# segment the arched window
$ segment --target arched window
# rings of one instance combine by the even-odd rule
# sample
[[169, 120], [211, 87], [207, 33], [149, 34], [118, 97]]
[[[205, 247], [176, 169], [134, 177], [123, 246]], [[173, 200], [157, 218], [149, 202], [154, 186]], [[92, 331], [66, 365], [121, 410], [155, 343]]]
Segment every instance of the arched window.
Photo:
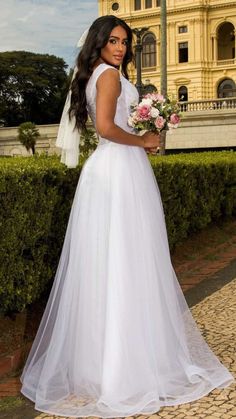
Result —
[[181, 86], [178, 90], [178, 100], [181, 101], [188, 101], [188, 90], [186, 86]]
[[231, 79], [225, 79], [219, 83], [218, 90], [217, 92], [218, 98], [235, 97], [236, 97], [236, 87], [235, 82]]
[[235, 29], [232, 23], [228, 22], [224, 22], [218, 29], [218, 60], [224, 60], [231, 59], [235, 58]]
[[156, 65], [156, 40], [155, 36], [151, 33], [148, 33], [143, 37], [142, 42], [142, 47], [143, 45], [142, 54], [142, 66], [143, 68], [150, 67], [155, 67]]

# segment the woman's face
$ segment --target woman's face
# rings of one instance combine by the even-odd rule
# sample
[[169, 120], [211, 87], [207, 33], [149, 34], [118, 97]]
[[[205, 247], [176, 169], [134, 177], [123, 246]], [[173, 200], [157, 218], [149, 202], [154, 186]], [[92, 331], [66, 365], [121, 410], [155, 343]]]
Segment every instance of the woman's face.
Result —
[[125, 30], [122, 26], [117, 26], [111, 31], [108, 42], [101, 50], [101, 59], [110, 64], [114, 66], [118, 66], [122, 64], [125, 55], [127, 50], [127, 42], [128, 44], [127, 34]]

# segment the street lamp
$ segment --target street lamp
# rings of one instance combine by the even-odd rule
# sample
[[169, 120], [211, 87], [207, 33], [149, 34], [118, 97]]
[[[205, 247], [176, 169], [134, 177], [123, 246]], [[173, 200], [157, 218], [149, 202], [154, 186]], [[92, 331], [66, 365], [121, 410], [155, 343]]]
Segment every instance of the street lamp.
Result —
[[140, 29], [136, 28], [132, 29], [132, 32], [136, 35], [136, 39], [137, 41], [135, 47], [135, 51], [136, 67], [137, 77], [136, 86], [139, 93], [140, 99], [142, 95], [142, 88], [141, 69], [141, 58], [142, 46], [142, 42], [141, 38], [145, 32], [147, 32], [149, 28], [148, 27], [144, 27]]
[[[161, 0], [161, 13], [160, 18], [161, 22], [161, 92], [165, 97], [167, 93], [167, 9], [166, 0]], [[166, 142], [166, 132], [165, 130], [161, 132], [161, 137], [160, 154], [163, 155], [165, 154]]]

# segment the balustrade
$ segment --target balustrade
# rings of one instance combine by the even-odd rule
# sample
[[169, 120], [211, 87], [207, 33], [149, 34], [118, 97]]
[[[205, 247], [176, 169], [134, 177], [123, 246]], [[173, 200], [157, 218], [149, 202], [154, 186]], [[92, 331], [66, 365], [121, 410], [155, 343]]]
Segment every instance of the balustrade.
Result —
[[219, 110], [236, 109], [236, 97], [229, 97], [227, 98], [220, 98], [208, 100], [190, 101], [183, 102], [179, 102], [179, 106], [180, 106], [182, 112], [192, 112], [196, 111], [215, 110]]

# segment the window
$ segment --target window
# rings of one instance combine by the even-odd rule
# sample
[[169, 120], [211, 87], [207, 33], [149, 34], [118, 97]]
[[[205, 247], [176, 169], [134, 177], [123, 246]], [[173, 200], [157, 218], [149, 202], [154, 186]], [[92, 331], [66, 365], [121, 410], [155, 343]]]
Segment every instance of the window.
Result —
[[143, 48], [142, 51], [142, 67], [155, 67], [156, 65], [156, 39], [154, 35], [150, 33], [148, 33], [143, 37], [142, 44]]
[[187, 33], [188, 31], [188, 27], [186, 26], [179, 26], [178, 31], [180, 33]]
[[188, 101], [188, 90], [186, 86], [181, 86], [178, 90], [178, 100], [181, 101]]
[[218, 29], [217, 33], [217, 37], [218, 49], [217, 47], [218, 55], [218, 60], [226, 60], [235, 58], [235, 29], [232, 23], [228, 22], [224, 22]]
[[231, 79], [223, 79], [225, 80], [221, 81], [218, 87], [218, 97], [221, 98], [232, 97], [236, 96], [236, 87], [235, 82]]
[[179, 43], [179, 63], [188, 62], [188, 42], [183, 42], [185, 43]]
[[141, 0], [135, 0], [134, 3], [134, 9], [136, 10], [140, 10], [141, 8]]
[[152, 0], [145, 0], [145, 8], [152, 8]]
[[119, 8], [119, 3], [118, 2], [114, 2], [112, 5], [112, 9], [113, 11], [117, 11]]
[[156, 7], [160, 7], [161, 0], [156, 0]]

